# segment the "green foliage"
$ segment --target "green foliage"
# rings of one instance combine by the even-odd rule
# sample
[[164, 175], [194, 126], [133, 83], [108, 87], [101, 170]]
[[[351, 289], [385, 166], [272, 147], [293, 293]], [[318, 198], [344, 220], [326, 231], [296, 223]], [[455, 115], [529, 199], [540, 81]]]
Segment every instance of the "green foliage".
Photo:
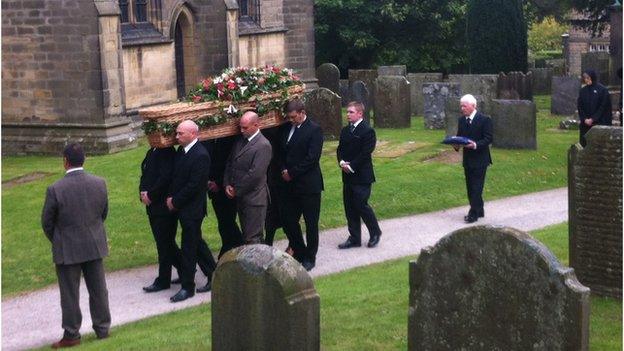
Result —
[[467, 17], [466, 39], [468, 44], [469, 64], [471, 73], [494, 73], [516, 71], [526, 72], [528, 64], [527, 49], [527, 27], [523, 12], [523, 4], [521, 0], [470, 0], [468, 4]]
[[399, 64], [406, 64], [409, 71], [417, 72], [428, 71], [449, 71], [455, 67], [461, 67], [464, 62], [464, 44], [463, 39], [465, 6], [461, 0], [444, 1], [406, 0], [376, 1], [350, 0], [316, 0], [315, 6], [316, 63], [332, 62], [337, 65], [345, 75], [349, 68], [370, 68], [378, 65]]
[[530, 52], [535, 53], [549, 50], [562, 52], [562, 42], [561, 35], [568, 30], [568, 26], [559, 22], [553, 17], [548, 17], [543, 20], [532, 24], [528, 34], [528, 45]]

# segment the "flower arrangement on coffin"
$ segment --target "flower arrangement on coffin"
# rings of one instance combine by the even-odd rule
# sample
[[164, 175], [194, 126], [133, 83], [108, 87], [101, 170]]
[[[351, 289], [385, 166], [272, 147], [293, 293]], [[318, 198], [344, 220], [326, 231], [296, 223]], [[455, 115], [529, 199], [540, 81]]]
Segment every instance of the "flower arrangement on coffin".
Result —
[[152, 107], [140, 110], [139, 114], [144, 120], [142, 127], [151, 145], [155, 147], [166, 147], [176, 144], [175, 131], [179, 123], [185, 120], [190, 119], [196, 122], [200, 128], [199, 140], [205, 140], [238, 134], [238, 117], [248, 110], [256, 111], [260, 116], [261, 128], [276, 126], [284, 122], [281, 113], [284, 103], [303, 94], [304, 88], [303, 84], [297, 76], [289, 69], [272, 66], [266, 66], [259, 68], [238, 67], [225, 69], [219, 76], [206, 78], [187, 94], [186, 101], [172, 104]]

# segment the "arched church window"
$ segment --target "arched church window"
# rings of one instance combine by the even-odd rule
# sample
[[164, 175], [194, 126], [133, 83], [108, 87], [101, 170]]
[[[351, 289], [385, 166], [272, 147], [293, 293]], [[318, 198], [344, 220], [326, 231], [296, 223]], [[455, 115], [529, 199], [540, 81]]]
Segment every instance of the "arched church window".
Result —
[[260, 0], [238, 0], [239, 4], [239, 16], [241, 21], [252, 21], [258, 23], [260, 22]]

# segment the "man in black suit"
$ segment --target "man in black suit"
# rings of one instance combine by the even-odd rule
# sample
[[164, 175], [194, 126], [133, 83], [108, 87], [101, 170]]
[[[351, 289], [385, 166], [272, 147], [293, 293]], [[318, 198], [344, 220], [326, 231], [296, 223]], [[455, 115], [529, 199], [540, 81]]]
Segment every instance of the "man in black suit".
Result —
[[218, 230], [222, 241], [222, 245], [218, 256], [219, 258], [226, 252], [243, 244], [242, 233], [236, 221], [236, 200], [228, 198], [225, 193], [225, 189], [223, 185], [223, 177], [228, 156], [236, 139], [236, 136], [232, 136], [204, 141], [203, 144], [209, 152], [211, 160], [210, 172], [208, 184], [208, 195], [211, 200], [212, 206], [217, 220]]
[[[182, 230], [181, 250], [182, 248], [181, 267], [182, 272], [181, 279], [182, 289], [171, 298], [171, 302], [178, 302], [194, 296], [195, 290], [194, 278], [198, 255], [208, 260], [211, 273], [217, 265], [209, 248], [201, 236], [201, 225], [206, 212], [206, 192], [210, 166], [210, 156], [202, 144], [197, 141], [199, 128], [193, 121], [187, 120], [179, 124], [176, 131], [176, 137], [180, 145], [176, 156], [173, 177], [166, 203], [169, 210], [177, 213]], [[210, 273], [206, 286], [197, 290], [199, 292], [210, 291], [211, 279]]]
[[372, 153], [375, 149], [376, 141], [375, 132], [363, 118], [364, 106], [361, 102], [350, 102], [347, 106], [347, 119], [350, 124], [342, 129], [337, 150], [337, 158], [342, 171], [343, 189], [343, 199], [350, 237], [346, 241], [338, 246], [341, 250], [361, 246], [361, 220], [363, 220], [369, 232], [370, 237], [367, 247], [372, 248], [378, 244], [382, 233], [380, 229], [374, 212], [368, 203], [372, 184], [375, 180], [372, 161]]
[[[316, 254], [318, 250], [318, 224], [320, 212], [321, 192], [324, 188], [322, 175], [319, 162], [321, 155], [323, 143], [323, 133], [320, 126], [306, 116], [303, 102], [295, 98], [286, 105], [284, 111], [290, 122], [282, 126], [280, 149], [278, 155], [283, 185], [282, 206], [284, 229], [294, 253], [294, 257], [309, 271], [315, 266]], [[306, 225], [306, 243], [304, 243], [302, 232], [299, 222], [302, 214]]]
[[[464, 218], [465, 222], [470, 223], [476, 222], [480, 217], [484, 217], [483, 199], [482, 195], [487, 167], [492, 163], [489, 147], [493, 139], [493, 131], [491, 119], [476, 110], [477, 104], [476, 100], [473, 95], [468, 94], [463, 96], [460, 100], [460, 106], [463, 116], [458, 118], [458, 129], [457, 136], [467, 137], [472, 141], [463, 147], [463, 164], [470, 207], [468, 214]], [[454, 146], [455, 150], [459, 151], [459, 146]]]

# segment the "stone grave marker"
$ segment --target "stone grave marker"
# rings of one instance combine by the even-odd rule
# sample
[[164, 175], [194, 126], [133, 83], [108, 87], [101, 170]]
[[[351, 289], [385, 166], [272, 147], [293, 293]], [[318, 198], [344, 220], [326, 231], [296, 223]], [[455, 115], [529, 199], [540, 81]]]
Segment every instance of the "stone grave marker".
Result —
[[542, 351], [561, 350], [588, 350], [589, 332], [590, 290], [577, 281], [573, 269], [562, 266], [551, 252], [542, 244], [526, 233], [511, 228], [488, 226], [472, 226], [450, 233], [433, 246], [422, 250], [417, 260], [410, 263], [409, 282], [408, 351], [495, 350], [538, 350]]
[[581, 54], [581, 73], [588, 69], [594, 70], [597, 74], [598, 82], [605, 86], [611, 85], [610, 84], [609, 78], [610, 74], [609, 68], [610, 62], [610, 56], [608, 52], [589, 52]]
[[492, 118], [493, 130], [493, 147], [508, 149], [537, 149], [537, 138], [536, 105], [532, 101], [526, 100], [501, 100], [495, 99], [490, 102], [488, 106]]
[[318, 351], [320, 347], [320, 299], [314, 287], [311, 277], [297, 261], [287, 254], [269, 246], [256, 244], [238, 247], [227, 252], [219, 261], [213, 279], [212, 302], [212, 351], [249, 350], [268, 351], [277, 350], [301, 350]]
[[363, 103], [365, 107], [364, 119], [370, 122], [370, 114], [371, 108], [369, 103], [370, 99], [370, 94], [367, 88], [365, 83], [361, 81], [354, 81], [351, 87], [350, 95], [352, 101], [358, 101]]
[[532, 83], [532, 72], [525, 74], [522, 72], [510, 72], [506, 74], [502, 72], [498, 74], [497, 87], [497, 95], [498, 99], [521, 100], [533, 100]]
[[422, 116], [424, 113], [423, 101], [422, 84], [426, 82], [441, 82], [443, 78], [443, 73], [407, 73], [407, 79], [410, 83], [410, 90], [411, 112], [413, 115], [417, 115]]
[[376, 104], [374, 107], [374, 124], [375, 128], [409, 128], [411, 124], [410, 97], [410, 85], [405, 77], [397, 76], [379, 76], [376, 81], [375, 86], [375, 98]]
[[342, 100], [342, 106], [346, 106], [346, 105], [350, 100], [351, 102], [350, 94], [350, 90], [349, 83], [348, 79], [340, 79], [339, 84], [340, 94], [339, 94]]
[[460, 87], [458, 83], [449, 83], [434, 82], [430, 83], [423, 83], [422, 87], [424, 107], [424, 118], [425, 128], [432, 129], [445, 129], [446, 117], [445, 113], [446, 101], [450, 98], [456, 98], [460, 97]]
[[533, 92], [536, 94], [551, 94], [551, 86], [553, 74], [553, 68], [531, 68], [530, 71], [532, 75], [532, 82]]
[[471, 94], [475, 96], [481, 95], [485, 101], [497, 98], [497, 86], [498, 76], [493, 74], [451, 74], [448, 81], [460, 84], [460, 95]]
[[407, 72], [407, 69], [405, 65], [392, 65], [388, 66], [379, 66], [377, 70], [378, 74], [378, 76], [394, 76], [392, 75], [401, 76], [406, 76]]
[[568, 180], [570, 265], [576, 270], [579, 281], [592, 289], [592, 293], [622, 299], [622, 293], [622, 134], [622, 127], [594, 126], [586, 135], [587, 144], [584, 149], [578, 144], [571, 146], [568, 157]]
[[558, 115], [573, 115], [577, 109], [577, 102], [579, 91], [581, 87], [580, 80], [578, 77], [570, 76], [553, 76], [551, 86], [552, 90], [551, 105], [551, 113]]
[[375, 104], [374, 100], [375, 82], [378, 76], [377, 69], [348, 69], [348, 77], [350, 86], [356, 81], [361, 81], [365, 83], [368, 90], [370, 94], [370, 101], [369, 99], [370, 108], [373, 109]]
[[340, 79], [340, 72], [337, 66], [331, 63], [324, 63], [317, 68], [316, 73], [319, 87], [327, 88], [336, 94], [340, 94], [340, 87], [339, 83]]
[[341, 97], [326, 88], [318, 88], [306, 93], [304, 97], [306, 114], [320, 125], [326, 138], [333, 139], [339, 137], [342, 126], [341, 107]]

